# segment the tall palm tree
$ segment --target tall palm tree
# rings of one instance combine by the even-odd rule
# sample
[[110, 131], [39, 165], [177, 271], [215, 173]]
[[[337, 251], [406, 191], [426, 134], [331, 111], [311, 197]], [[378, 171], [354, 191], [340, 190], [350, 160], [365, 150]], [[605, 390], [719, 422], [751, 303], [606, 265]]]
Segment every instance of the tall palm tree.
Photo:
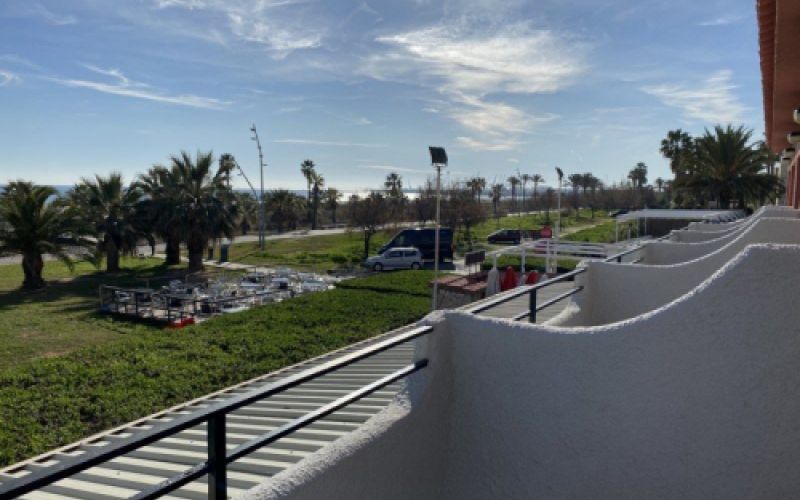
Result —
[[337, 189], [333, 187], [328, 187], [325, 193], [324, 199], [324, 203], [327, 210], [329, 210], [331, 216], [332, 224], [336, 225], [337, 221], [337, 210], [339, 206], [339, 201], [343, 196], [341, 192]]
[[572, 174], [567, 177], [569, 184], [573, 187], [572, 199], [572, 203], [577, 215], [579, 213], [580, 201], [579, 195], [579, 191], [583, 185], [584, 181], [584, 178], [582, 174]]
[[634, 168], [628, 173], [628, 178], [631, 182], [633, 188], [637, 193], [637, 197], [638, 199], [637, 204], [641, 205], [643, 197], [642, 192], [647, 182], [647, 165], [643, 162], [638, 162]]
[[512, 206], [512, 210], [516, 211], [516, 191], [517, 187], [521, 182], [519, 178], [515, 176], [511, 176], [506, 180], [510, 184], [511, 190]]
[[491, 186], [491, 198], [493, 209], [493, 213], [495, 218], [499, 221], [499, 214], [498, 210], [500, 201], [502, 197], [502, 193], [504, 186], [502, 183], [496, 183]]
[[225, 183], [229, 172], [226, 167], [222, 166], [214, 172], [214, 160], [212, 152], [204, 153], [198, 152], [194, 160], [186, 151], [171, 157], [172, 175], [179, 181], [176, 200], [180, 224], [183, 229], [189, 258], [189, 272], [203, 270], [202, 255], [210, 240], [224, 236], [233, 240], [239, 211], [234, 193]]
[[42, 273], [44, 266], [43, 254], [52, 255], [61, 261], [71, 270], [74, 266], [73, 261], [67, 250], [67, 243], [87, 248], [92, 244], [84, 238], [89, 229], [78, 216], [77, 210], [62, 203], [56, 196], [56, 191], [48, 186], [40, 186], [24, 181], [14, 181], [6, 185], [0, 197], [0, 252], [21, 253], [24, 278], [22, 287], [26, 289], [38, 289], [45, 285]]
[[180, 219], [181, 215], [178, 210], [179, 204], [179, 181], [175, 171], [160, 165], [156, 165], [148, 170], [147, 174], [141, 174], [137, 181], [137, 186], [142, 192], [144, 196], [141, 205], [152, 232], [165, 242], [166, 265], [180, 265], [180, 245], [184, 235], [183, 227]]
[[522, 200], [521, 204], [523, 213], [526, 209], [526, 184], [531, 181], [531, 177], [528, 173], [520, 175], [519, 177], [521, 181], [522, 193]]
[[106, 256], [106, 269], [110, 272], [119, 272], [120, 253], [133, 253], [140, 238], [146, 237], [147, 225], [139, 208], [143, 193], [136, 183], [125, 187], [121, 173], [114, 172], [106, 177], [96, 175], [94, 179], [82, 178], [69, 194], [70, 201], [81, 212], [83, 217], [92, 224], [95, 236], [98, 240], [98, 252]]
[[387, 191], [386, 202], [391, 213], [391, 221], [398, 222], [402, 219], [405, 197], [403, 193], [403, 184], [402, 177], [394, 171], [388, 174], [384, 183], [384, 187]]
[[467, 185], [470, 190], [472, 195], [476, 197], [479, 204], [481, 200], [481, 195], [483, 191], [486, 187], [486, 179], [481, 177], [474, 177], [467, 181]]
[[312, 200], [312, 218], [311, 216], [312, 229], [317, 229], [319, 207], [321, 198], [322, 190], [325, 181], [323, 176], [314, 171], [311, 178], [312, 184], [311, 192]]
[[538, 186], [539, 184], [543, 184], [545, 181], [544, 177], [540, 174], [533, 174], [531, 177], [531, 181], [533, 184], [533, 202], [534, 210], [536, 207], [536, 201]]
[[761, 171], [768, 161], [762, 148], [757, 144], [751, 143], [752, 130], [746, 129], [742, 126], [735, 128], [731, 125], [724, 127], [717, 125], [713, 132], [706, 130], [703, 136], [696, 139], [696, 169], [688, 180], [689, 187], [695, 188], [718, 201], [721, 208], [729, 208], [732, 201], [737, 200], [742, 207], [749, 200], [758, 200], [763, 192], [776, 190], [780, 184], [777, 178]]
[[312, 202], [311, 196], [313, 174], [315, 174], [315, 165], [313, 161], [309, 159], [307, 159], [302, 162], [300, 166], [302, 174], [306, 180], [307, 184], [307, 196], [306, 200], [308, 212], [308, 217], [310, 222], [312, 215], [311, 217]]

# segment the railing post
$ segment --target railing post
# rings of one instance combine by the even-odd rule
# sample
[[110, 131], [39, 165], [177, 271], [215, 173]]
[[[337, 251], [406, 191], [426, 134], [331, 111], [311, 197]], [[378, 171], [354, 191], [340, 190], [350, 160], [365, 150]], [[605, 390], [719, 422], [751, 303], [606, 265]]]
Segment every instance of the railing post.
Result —
[[208, 498], [211, 500], [227, 500], [226, 461], [226, 420], [224, 412], [214, 416], [208, 421], [207, 430], [208, 460], [209, 464], [208, 481]]
[[618, 256], [616, 260], [617, 260], [617, 263], [622, 263], [622, 256], [620, 256], [622, 255]]
[[536, 323], [537, 294], [537, 288], [533, 288], [529, 294], [529, 323]]

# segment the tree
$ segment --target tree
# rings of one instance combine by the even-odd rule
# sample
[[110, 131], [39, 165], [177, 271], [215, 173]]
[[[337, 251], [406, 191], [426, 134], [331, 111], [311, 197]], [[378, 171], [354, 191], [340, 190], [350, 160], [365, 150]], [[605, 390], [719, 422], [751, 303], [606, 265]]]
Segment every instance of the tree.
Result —
[[778, 178], [762, 171], [769, 160], [760, 145], [751, 143], [752, 130], [746, 129], [742, 126], [735, 128], [730, 124], [725, 127], [718, 125], [712, 131], [706, 130], [703, 136], [695, 140], [696, 169], [690, 174], [687, 185], [712, 199], [717, 200], [721, 208], [729, 208], [735, 199], [742, 209], [748, 200], [757, 200], [767, 193], [774, 192], [780, 188]]
[[552, 188], [548, 188], [545, 192], [545, 200], [546, 210], [545, 223], [550, 225], [550, 210], [553, 204], [553, 201], [555, 197], [555, 190]]
[[483, 191], [486, 187], [486, 179], [481, 177], [473, 177], [467, 181], [467, 185], [470, 190], [472, 195], [476, 197], [480, 204], [481, 199], [481, 195]]
[[414, 200], [413, 207], [416, 218], [424, 226], [426, 222], [435, 218], [436, 202], [436, 193], [431, 179], [428, 179], [425, 184], [424, 188], [420, 190], [418, 197]]
[[638, 162], [634, 168], [630, 170], [627, 177], [631, 182], [633, 189], [638, 193], [638, 204], [641, 205], [643, 201], [642, 192], [647, 181], [647, 168], [646, 164], [642, 162]]
[[224, 168], [213, 171], [214, 163], [213, 154], [198, 152], [194, 161], [186, 151], [171, 157], [171, 175], [177, 181], [176, 210], [188, 251], [189, 263], [188, 270], [191, 272], [203, 270], [202, 255], [210, 240], [224, 236], [232, 240], [239, 212], [233, 191], [227, 186], [226, 179], [229, 171]]
[[687, 133], [679, 129], [667, 132], [667, 137], [661, 141], [660, 151], [663, 156], [670, 160], [670, 168], [677, 178], [688, 173], [688, 167], [687, 163], [690, 159], [693, 148], [693, 138]]
[[369, 257], [370, 242], [372, 237], [387, 220], [387, 212], [386, 199], [380, 192], [371, 192], [366, 198], [362, 199], [357, 198], [351, 201], [352, 207], [352, 222], [354, 226], [358, 227], [363, 231], [364, 243], [364, 259]]
[[531, 177], [531, 181], [533, 184], [533, 206], [535, 210], [537, 206], [536, 202], [537, 192], [539, 184], [544, 184], [545, 180], [543, 176], [539, 174], [533, 174]]
[[482, 206], [473, 195], [471, 189], [464, 189], [454, 188], [450, 190], [447, 202], [444, 208], [444, 219], [450, 221], [449, 225], [454, 228], [459, 225], [464, 226], [464, 239], [468, 246], [470, 252], [473, 248], [473, 244], [471, 230], [477, 224], [485, 220], [485, 213]]
[[339, 190], [332, 187], [328, 187], [325, 193], [324, 200], [325, 207], [330, 213], [332, 224], [337, 224], [337, 219], [336, 215], [339, 204], [339, 201], [343, 196]]
[[392, 172], [387, 175], [384, 185], [387, 192], [387, 199], [391, 215], [391, 219], [396, 222], [400, 221], [403, 214], [405, 203], [405, 196], [403, 192], [403, 186], [402, 177], [395, 172]]
[[307, 195], [306, 199], [308, 219], [310, 223], [312, 217], [311, 215], [312, 205], [312, 201], [311, 194], [313, 179], [313, 175], [315, 172], [315, 165], [313, 161], [308, 158], [301, 163], [300, 168], [302, 174], [306, 180], [307, 184]]
[[516, 191], [517, 187], [521, 182], [519, 178], [514, 176], [510, 176], [507, 180], [511, 187], [512, 211], [516, 211]]
[[265, 202], [267, 210], [269, 214], [269, 224], [280, 232], [288, 229], [295, 229], [307, 202], [300, 196], [287, 190], [276, 190], [267, 194]]
[[503, 184], [497, 183], [491, 186], [491, 198], [493, 209], [493, 214], [496, 220], [499, 222], [499, 212], [498, 210], [500, 202], [502, 198]]
[[6, 185], [0, 197], [0, 253], [11, 252], [21, 254], [24, 279], [22, 286], [25, 289], [38, 289], [45, 285], [42, 273], [44, 266], [43, 254], [48, 254], [60, 260], [72, 271], [74, 265], [67, 248], [68, 243], [87, 249], [92, 244], [84, 238], [89, 228], [78, 218], [79, 213], [75, 208], [66, 205], [56, 197], [56, 191], [48, 186], [40, 186], [24, 181], [14, 181]]
[[106, 255], [106, 269], [110, 272], [119, 272], [120, 253], [134, 253], [139, 239], [147, 235], [147, 221], [139, 209], [143, 194], [138, 185], [134, 183], [126, 187], [120, 173], [115, 172], [106, 177], [96, 175], [94, 179], [83, 178], [72, 190], [69, 195], [70, 202], [92, 226], [94, 235], [98, 241], [98, 255]]
[[530, 175], [526, 174], [522, 174], [520, 177], [522, 189], [522, 202], [521, 204], [523, 213], [526, 210], [526, 185], [531, 179]]
[[322, 189], [324, 186], [324, 177], [316, 172], [312, 172], [311, 179], [312, 184], [311, 193], [311, 229], [317, 229], [319, 207], [321, 199]]
[[581, 174], [570, 174], [567, 178], [573, 189], [572, 194], [572, 203], [577, 215], [579, 211], [580, 202], [579, 197], [579, 190], [584, 184], [584, 176]]
[[159, 165], [155, 165], [145, 174], [141, 174], [137, 181], [137, 187], [144, 193], [144, 198], [140, 205], [151, 231], [161, 238], [165, 243], [166, 265], [180, 265], [180, 245], [184, 235], [183, 227], [180, 220], [181, 214], [178, 210], [179, 204], [179, 180], [175, 175], [174, 171]]

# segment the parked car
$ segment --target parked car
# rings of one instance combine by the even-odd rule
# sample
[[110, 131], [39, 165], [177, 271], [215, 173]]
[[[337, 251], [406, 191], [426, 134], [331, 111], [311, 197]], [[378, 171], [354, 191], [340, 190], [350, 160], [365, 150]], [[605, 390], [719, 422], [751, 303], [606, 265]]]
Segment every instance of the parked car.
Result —
[[[392, 239], [379, 250], [380, 255], [392, 248], [405, 248], [412, 247], [417, 249], [421, 252], [423, 260], [433, 260], [435, 257], [435, 229], [404, 229], [396, 234]], [[448, 259], [452, 260], [454, 251], [453, 246], [453, 231], [449, 228], [440, 228], [439, 256], [441, 261]]]
[[394, 269], [420, 269], [422, 266], [422, 254], [419, 249], [410, 247], [396, 247], [387, 250], [376, 256], [368, 258], [364, 264], [366, 267], [375, 271], [380, 271]]
[[507, 243], [508, 244], [520, 244], [522, 237], [521, 231], [517, 229], [501, 229], [490, 234], [487, 238], [488, 243], [493, 244]]

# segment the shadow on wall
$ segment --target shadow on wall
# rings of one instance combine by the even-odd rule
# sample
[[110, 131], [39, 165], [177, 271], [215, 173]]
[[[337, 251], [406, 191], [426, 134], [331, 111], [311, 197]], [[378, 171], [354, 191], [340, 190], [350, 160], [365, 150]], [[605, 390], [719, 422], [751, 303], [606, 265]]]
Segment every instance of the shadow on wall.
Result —
[[[800, 426], [799, 370], [800, 344], [794, 311], [796, 276], [800, 275], [800, 247], [752, 246], [700, 288], [666, 308], [626, 323], [587, 329], [562, 329], [476, 317], [460, 312], [448, 312], [440, 319], [422, 352], [430, 359], [430, 366], [410, 379], [403, 397], [367, 425], [245, 495], [248, 499], [490, 499], [645, 498], [649, 499], [784, 498], [800, 490]], [[731, 294], [741, 278], [750, 283], [746, 294]]]

